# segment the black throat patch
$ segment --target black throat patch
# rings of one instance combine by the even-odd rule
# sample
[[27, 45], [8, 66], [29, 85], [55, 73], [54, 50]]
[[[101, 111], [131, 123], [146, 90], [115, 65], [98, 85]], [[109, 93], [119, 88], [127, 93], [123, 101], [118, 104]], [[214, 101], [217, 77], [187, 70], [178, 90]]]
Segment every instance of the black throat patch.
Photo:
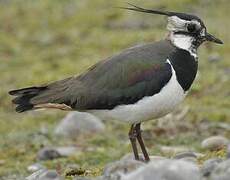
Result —
[[185, 50], [177, 48], [177, 49], [170, 54], [169, 59], [176, 73], [177, 79], [179, 83], [183, 89], [185, 91], [189, 90], [196, 76], [198, 67], [198, 63], [193, 56], [191, 56], [189, 52]]

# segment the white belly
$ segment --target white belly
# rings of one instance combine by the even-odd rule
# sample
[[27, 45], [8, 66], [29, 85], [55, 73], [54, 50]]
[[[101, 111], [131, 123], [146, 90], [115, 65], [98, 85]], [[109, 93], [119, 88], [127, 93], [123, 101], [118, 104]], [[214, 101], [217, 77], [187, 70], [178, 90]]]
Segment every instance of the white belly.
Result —
[[[154, 96], [145, 97], [138, 101], [134, 104], [126, 105], [122, 105], [118, 106], [111, 110], [94, 110], [88, 111], [91, 113], [100, 118], [104, 120], [119, 120], [125, 122], [131, 123], [135, 123], [161, 117], [169, 113], [174, 110], [174, 109], [178, 104], [182, 102], [186, 95], [186, 94], [176, 79], [176, 75], [174, 70], [172, 66], [171, 65], [172, 71], [172, 76], [168, 83], [161, 89], [160, 93], [153, 95]], [[172, 64], [168, 61], [170, 65]]]

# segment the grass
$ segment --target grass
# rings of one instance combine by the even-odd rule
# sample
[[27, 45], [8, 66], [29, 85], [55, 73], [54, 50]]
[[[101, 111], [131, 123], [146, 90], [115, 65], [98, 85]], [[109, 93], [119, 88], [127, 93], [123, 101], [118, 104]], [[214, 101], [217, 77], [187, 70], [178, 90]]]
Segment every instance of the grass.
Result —
[[[65, 173], [67, 164], [77, 163], [85, 170], [90, 170], [92, 175], [99, 174], [106, 163], [119, 159], [123, 155], [130, 151], [127, 137], [128, 125], [116, 123], [106, 123], [107, 127], [105, 133], [90, 137], [73, 140], [59, 139], [53, 136], [53, 130], [58, 121], [67, 113], [56, 111], [30, 112], [22, 114], [15, 113], [7, 92], [12, 89], [44, 83], [79, 74], [98, 61], [136, 44], [158, 40], [165, 35], [165, 18], [155, 15], [147, 15], [121, 10], [113, 7], [127, 5], [121, 0], [112, 1], [100, 0], [89, 1], [91, 0], [78, 1], [68, 0], [64, 1], [54, 0], [21, 1], [17, 0], [0, 1], [0, 57], [1, 61], [0, 70], [1, 79], [0, 84], [0, 179], [13, 179], [15, 174], [17, 178], [29, 175], [26, 168], [36, 161], [36, 153], [42, 146], [63, 145], [73, 144], [85, 148], [91, 147], [93, 151], [80, 152], [72, 157], [59, 159], [42, 163], [50, 168], [60, 169], [61, 174]], [[229, 4], [227, 0], [214, 1], [208, 0], [195, 1], [189, 0], [177, 0], [172, 2], [168, 0], [156, 1], [146, 1], [135, 0], [131, 2], [146, 7], [163, 8], [173, 10], [191, 12], [200, 15], [205, 22], [209, 31], [223, 40], [225, 44], [221, 46], [208, 43], [200, 47], [199, 74], [188, 97], [183, 105], [188, 105], [191, 109], [184, 119], [190, 126], [187, 131], [181, 131], [178, 127], [176, 133], [165, 132], [159, 135], [154, 132], [156, 122], [145, 124], [145, 130], [152, 138], [145, 139], [151, 154], [161, 154], [156, 145], [181, 145], [191, 147], [198, 151], [202, 152], [199, 145], [201, 140], [211, 135], [220, 134], [230, 137], [229, 132], [212, 130], [205, 132], [199, 127], [202, 122], [215, 123], [225, 122], [229, 124], [230, 114], [230, 98], [229, 94], [230, 84], [229, 76], [230, 70], [230, 38], [229, 34], [230, 24], [228, 18]], [[210, 55], [218, 52], [221, 61], [211, 63], [207, 60]], [[48, 136], [42, 135], [40, 130], [45, 127], [48, 131]]]

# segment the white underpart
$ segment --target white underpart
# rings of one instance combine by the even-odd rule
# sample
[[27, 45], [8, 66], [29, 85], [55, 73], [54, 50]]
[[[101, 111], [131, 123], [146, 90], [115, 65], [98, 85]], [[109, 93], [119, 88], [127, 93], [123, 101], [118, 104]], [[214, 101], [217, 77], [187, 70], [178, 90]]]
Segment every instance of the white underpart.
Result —
[[94, 110], [88, 111], [91, 113], [104, 120], [117, 120], [130, 123], [136, 123], [153, 119], [161, 117], [173, 111], [177, 105], [181, 103], [185, 97], [187, 95], [186, 94], [178, 82], [176, 76], [176, 74], [169, 60], [166, 61], [171, 65], [172, 71], [172, 76], [168, 83], [163, 87], [159, 93], [152, 96], [142, 98], [142, 99], [138, 101], [134, 104], [126, 105], [122, 105], [118, 106], [111, 110]]

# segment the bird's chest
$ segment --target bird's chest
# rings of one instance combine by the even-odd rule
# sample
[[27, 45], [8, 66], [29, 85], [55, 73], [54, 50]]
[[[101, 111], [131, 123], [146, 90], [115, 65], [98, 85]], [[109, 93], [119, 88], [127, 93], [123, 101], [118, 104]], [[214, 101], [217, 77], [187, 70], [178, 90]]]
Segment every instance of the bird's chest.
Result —
[[198, 67], [198, 63], [196, 59], [187, 51], [182, 49], [178, 49], [171, 54], [170, 53], [169, 59], [176, 73], [176, 75], [178, 82], [183, 89], [184, 91], [188, 91], [192, 84], [196, 76]]

